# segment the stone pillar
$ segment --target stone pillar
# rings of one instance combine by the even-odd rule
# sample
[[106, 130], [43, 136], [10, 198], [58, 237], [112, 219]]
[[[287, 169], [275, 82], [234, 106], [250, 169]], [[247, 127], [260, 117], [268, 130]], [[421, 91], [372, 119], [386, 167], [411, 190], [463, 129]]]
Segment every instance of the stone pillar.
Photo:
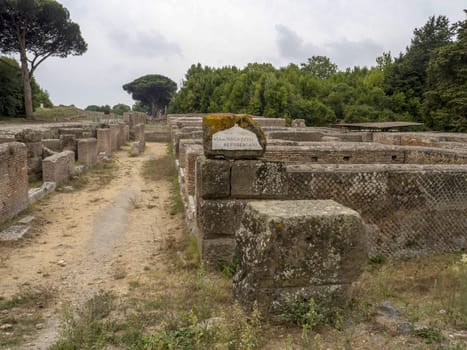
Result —
[[110, 132], [111, 151], [115, 151], [119, 149], [119, 133], [120, 129], [118, 124], [110, 124], [109, 126]]
[[97, 151], [100, 155], [100, 153], [105, 153], [105, 155], [110, 156], [112, 152], [111, 143], [111, 137], [110, 139], [111, 134], [110, 129], [106, 128], [107, 129], [97, 129]]
[[366, 233], [362, 220], [357, 212], [330, 200], [304, 201], [252, 201], [247, 204], [239, 229], [236, 234], [237, 254], [240, 261], [237, 272], [233, 280], [234, 295], [246, 310], [251, 310], [256, 301], [261, 315], [275, 321], [281, 321], [281, 315], [289, 313], [300, 303], [307, 303], [311, 298], [316, 303], [327, 308], [342, 307], [348, 299], [351, 284], [360, 275], [367, 260]]
[[129, 140], [129, 127], [128, 125], [124, 125], [123, 130], [123, 138], [124, 144], [127, 144]]
[[82, 139], [78, 140], [78, 161], [87, 166], [93, 166], [97, 161], [97, 140], [94, 138], [89, 138], [87, 139]]
[[13, 217], [28, 206], [28, 180], [27, 149], [25, 144], [16, 142], [0, 144], [0, 224]]

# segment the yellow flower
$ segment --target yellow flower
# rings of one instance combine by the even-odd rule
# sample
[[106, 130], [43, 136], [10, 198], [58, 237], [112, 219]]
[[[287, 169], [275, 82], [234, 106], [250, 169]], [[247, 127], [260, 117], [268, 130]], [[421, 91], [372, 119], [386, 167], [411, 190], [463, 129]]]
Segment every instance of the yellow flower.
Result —
[[467, 264], [467, 254], [462, 254], [461, 261], [460, 259], [461, 263], [466, 264]]

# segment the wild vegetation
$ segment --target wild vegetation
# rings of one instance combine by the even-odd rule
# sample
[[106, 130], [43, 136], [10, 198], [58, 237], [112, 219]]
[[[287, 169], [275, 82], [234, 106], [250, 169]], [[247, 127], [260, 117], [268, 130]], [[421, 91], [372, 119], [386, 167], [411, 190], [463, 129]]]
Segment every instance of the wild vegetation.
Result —
[[[22, 1], [0, 0], [0, 52], [7, 54], [19, 53], [20, 61], [24, 103], [24, 111], [27, 119], [34, 119], [31, 80], [36, 69], [43, 61], [52, 56], [63, 57], [70, 55], [82, 55], [87, 49], [87, 44], [81, 36], [79, 25], [71, 21], [69, 12], [63, 5], [54, 0], [42, 1]], [[7, 60], [1, 59], [1, 64], [10, 64]]]
[[299, 65], [291, 63], [286, 67], [277, 68], [267, 63], [251, 63], [242, 69], [232, 66], [217, 68], [195, 64], [187, 71], [183, 85], [171, 102], [170, 111], [174, 113], [195, 112], [231, 112], [294, 119], [301, 118], [306, 120], [307, 125], [325, 125], [341, 121], [352, 122], [387, 121], [399, 120], [423, 122], [429, 129], [467, 132], [467, 20], [452, 25], [445, 16], [429, 17], [425, 25], [414, 30], [413, 37], [405, 52], [396, 57], [386, 52], [376, 59], [377, 65], [373, 67], [353, 67], [340, 72], [328, 57], [314, 56]]

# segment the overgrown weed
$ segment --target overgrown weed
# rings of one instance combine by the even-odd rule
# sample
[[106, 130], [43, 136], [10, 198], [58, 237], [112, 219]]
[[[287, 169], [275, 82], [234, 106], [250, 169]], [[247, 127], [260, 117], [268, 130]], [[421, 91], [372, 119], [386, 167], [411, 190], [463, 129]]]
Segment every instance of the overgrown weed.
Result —
[[6, 300], [0, 298], [0, 324], [3, 328], [0, 331], [0, 348], [9, 348], [21, 344], [28, 337], [36, 333], [38, 328], [44, 320], [40, 311], [46, 307], [55, 297], [54, 291], [48, 286], [37, 286], [22, 289], [19, 293]]

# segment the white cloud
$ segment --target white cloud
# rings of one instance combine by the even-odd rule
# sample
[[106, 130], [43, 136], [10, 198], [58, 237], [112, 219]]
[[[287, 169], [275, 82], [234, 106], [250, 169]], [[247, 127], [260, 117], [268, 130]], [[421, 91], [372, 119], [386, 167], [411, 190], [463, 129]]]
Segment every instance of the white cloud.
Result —
[[430, 15], [447, 15], [453, 22], [462, 19], [466, 0], [352, 0], [254, 0], [166, 0], [162, 1], [140, 0], [110, 0], [106, 1], [84, 0], [63, 0], [63, 4], [70, 12], [72, 19], [80, 25], [84, 37], [88, 44], [88, 52], [82, 56], [63, 59], [52, 58], [45, 61], [36, 72], [40, 85], [49, 91], [55, 104], [75, 104], [82, 107], [92, 104], [115, 104], [121, 102], [132, 104], [131, 98], [121, 89], [122, 85], [142, 75], [155, 73], [165, 75], [179, 83], [190, 65], [198, 62], [210, 66], [233, 65], [242, 66], [250, 62], [270, 62], [276, 65], [284, 65], [290, 62], [300, 63], [313, 55], [327, 55], [343, 69], [348, 66], [373, 64], [376, 57], [383, 51], [391, 51], [396, 54], [408, 45], [414, 28], [422, 26]]

